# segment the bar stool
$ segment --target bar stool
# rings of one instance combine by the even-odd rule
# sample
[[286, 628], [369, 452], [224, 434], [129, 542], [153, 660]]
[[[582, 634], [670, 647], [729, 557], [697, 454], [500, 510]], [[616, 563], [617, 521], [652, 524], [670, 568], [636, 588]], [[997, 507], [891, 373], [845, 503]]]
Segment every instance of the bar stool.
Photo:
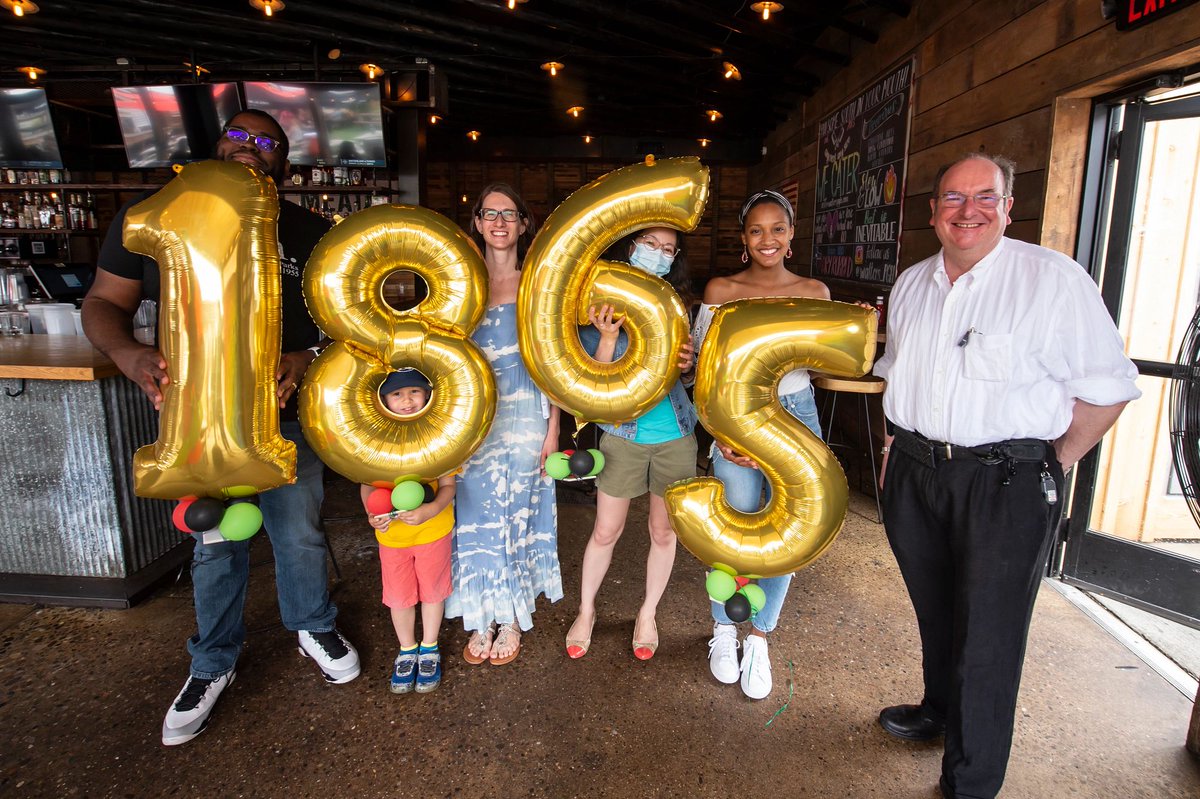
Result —
[[[838, 394], [843, 393], [857, 394], [861, 397], [863, 414], [867, 433], [867, 451], [870, 459], [872, 478], [872, 484], [877, 512], [877, 522], [882, 524], [882, 515], [879, 491], [878, 472], [874, 455], [874, 441], [870, 422], [869, 396], [883, 393], [887, 384], [884, 379], [870, 375], [857, 378], [843, 378], [817, 373], [812, 373], [812, 385], [829, 393], [828, 406], [829, 404], [828, 422], [822, 421], [822, 429], [826, 444], [833, 448], [832, 431]], [[843, 443], [836, 446], [849, 446]]]

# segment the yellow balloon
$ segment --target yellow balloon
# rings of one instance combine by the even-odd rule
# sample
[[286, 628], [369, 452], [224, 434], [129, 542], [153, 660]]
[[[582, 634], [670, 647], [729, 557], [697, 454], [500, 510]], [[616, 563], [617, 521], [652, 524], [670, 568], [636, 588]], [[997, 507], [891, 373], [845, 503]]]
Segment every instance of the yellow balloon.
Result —
[[723, 483], [713, 477], [696, 478], [669, 485], [665, 496], [672, 527], [685, 547], [705, 564], [727, 564], [744, 576], [765, 577], [791, 573], [813, 561], [831, 544], [842, 527], [848, 503], [847, 481], [834, 455], [821, 440], [780, 406], [776, 392], [780, 378], [795, 368], [810, 368], [839, 376], [858, 377], [868, 372], [875, 356], [877, 317], [873, 310], [854, 305], [804, 298], [743, 299], [720, 306], [715, 312], [698, 360], [695, 399], [699, 419], [718, 441], [754, 459], [771, 487], [771, 498], [764, 509], [750, 514], [735, 510], [726, 502]]
[[125, 249], [155, 258], [161, 273], [159, 343], [170, 380], [165, 388], [158, 441], [137, 451], [133, 464], [135, 494], [168, 499], [190, 495], [220, 497], [270, 489], [295, 480], [295, 445], [279, 435], [275, 374], [281, 347], [281, 294], [277, 237], [278, 200], [274, 183], [245, 164], [209, 161], [187, 166], [160, 191], [129, 209], [123, 233]]
[[[555, 404], [582, 420], [618, 423], [640, 417], [663, 398], [679, 378], [678, 358], [681, 345], [688, 340], [687, 309], [668, 283], [631, 266], [600, 260], [600, 255], [623, 236], [642, 228], [660, 226], [692, 231], [698, 224], [708, 196], [708, 169], [690, 157], [629, 166], [604, 175], [571, 195], [550, 214], [528, 251], [518, 293], [519, 347], [530, 376]], [[590, 357], [579, 342], [577, 325], [587, 323], [587, 307], [608, 303], [627, 316], [624, 328], [630, 338], [627, 352], [613, 363], [601, 363]]]
[[[399, 474], [431, 481], [458, 468], [485, 439], [495, 415], [496, 391], [492, 370], [481, 350], [468, 338], [487, 312], [488, 272], [479, 251], [458, 226], [444, 216], [421, 207], [396, 205], [374, 207], [351, 215], [328, 232], [314, 250], [304, 271], [304, 296], [315, 322], [335, 341], [311, 364], [299, 391], [299, 411], [306, 439], [325, 463], [354, 482], [391, 486]], [[386, 411], [377, 393], [388, 372], [405, 367], [418, 368], [430, 381], [434, 389], [428, 405], [416, 415], [402, 418]], [[383, 301], [382, 287], [386, 278], [397, 270], [411, 270], [426, 281], [429, 296], [416, 307], [401, 313]]]

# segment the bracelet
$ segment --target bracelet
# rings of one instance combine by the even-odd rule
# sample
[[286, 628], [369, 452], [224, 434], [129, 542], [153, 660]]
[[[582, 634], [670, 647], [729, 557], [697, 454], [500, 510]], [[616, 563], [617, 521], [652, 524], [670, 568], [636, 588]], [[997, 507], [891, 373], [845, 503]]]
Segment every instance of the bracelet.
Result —
[[880, 452], [881, 455], [885, 455], [889, 453], [891, 448], [890, 446], [882, 446]]
[[315, 357], [320, 355], [324, 348], [319, 345], [312, 346], [306, 350], [313, 353]]

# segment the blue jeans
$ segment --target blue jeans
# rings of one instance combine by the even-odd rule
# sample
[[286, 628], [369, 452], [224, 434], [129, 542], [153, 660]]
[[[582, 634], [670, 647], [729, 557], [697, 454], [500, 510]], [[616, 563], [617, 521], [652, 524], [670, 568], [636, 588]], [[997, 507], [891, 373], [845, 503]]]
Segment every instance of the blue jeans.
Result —
[[[281, 422], [281, 434], [297, 446], [297, 482], [262, 493], [258, 498], [264, 519], [264, 527], [271, 540], [274, 553], [278, 601], [284, 626], [290, 630], [320, 632], [333, 630], [337, 609], [328, 596], [325, 538], [319, 528], [319, 513], [323, 495], [323, 464], [304, 440], [298, 422]], [[187, 641], [192, 660], [191, 675], [207, 680], [233, 670], [245, 639], [244, 608], [249, 576], [249, 541], [204, 544], [197, 536], [191, 569], [198, 632]]]
[[[743, 512], [752, 512], [760, 509], [764, 478], [758, 469], [738, 466], [725, 459], [714, 444], [711, 451], [712, 470], [714, 475], [724, 483], [727, 500], [732, 507]], [[760, 579], [756, 582], [765, 593], [765, 604], [751, 619], [752, 626], [764, 633], [770, 633], [775, 629], [793, 574]], [[781, 406], [819, 437], [821, 433], [819, 417], [812, 389], [808, 389], [780, 397]], [[733, 624], [724, 611], [723, 603], [712, 601], [712, 618], [720, 624]], [[767, 484], [767, 496], [769, 500], [770, 488]]]

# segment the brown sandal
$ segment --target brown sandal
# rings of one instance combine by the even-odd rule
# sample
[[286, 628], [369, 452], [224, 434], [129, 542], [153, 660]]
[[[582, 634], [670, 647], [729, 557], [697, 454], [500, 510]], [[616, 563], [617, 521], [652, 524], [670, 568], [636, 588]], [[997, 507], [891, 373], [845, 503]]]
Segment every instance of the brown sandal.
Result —
[[[489, 659], [493, 641], [497, 628], [496, 624], [493, 620], [484, 631], [476, 631], [472, 633], [468, 642], [463, 651], [463, 658], [470, 665], [480, 665]], [[481, 642], [482, 654], [477, 655], [472, 652], [472, 644]]]
[[510, 654], [502, 658], [490, 657], [490, 661], [491, 665], [496, 666], [504, 665], [509, 663], [516, 659], [520, 651], [521, 645], [520, 639], [521, 634], [516, 624], [510, 623], [504, 623], [499, 626], [492, 652], [498, 647], [502, 645], [501, 642], [507, 643], [509, 638], [515, 636], [516, 640], [516, 646]]

